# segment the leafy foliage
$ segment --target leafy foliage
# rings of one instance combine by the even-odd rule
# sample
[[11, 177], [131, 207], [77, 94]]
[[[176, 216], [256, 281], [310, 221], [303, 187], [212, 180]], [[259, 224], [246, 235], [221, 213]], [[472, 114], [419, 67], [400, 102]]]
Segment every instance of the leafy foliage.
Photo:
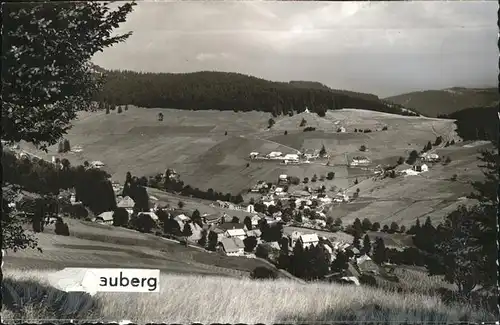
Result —
[[113, 12], [106, 3], [85, 1], [87, 2], [7, 2], [2, 5], [3, 17], [2, 85], [3, 89], [2, 129], [1, 139], [16, 142], [23, 140], [34, 144], [43, 149], [56, 143], [67, 131], [71, 126], [71, 122], [76, 116], [77, 111], [92, 109], [91, 99], [98, 92], [102, 79], [94, 71], [90, 60], [95, 53], [127, 39], [130, 33], [111, 37], [113, 30], [125, 21], [127, 14], [132, 11], [133, 3], [123, 3]]

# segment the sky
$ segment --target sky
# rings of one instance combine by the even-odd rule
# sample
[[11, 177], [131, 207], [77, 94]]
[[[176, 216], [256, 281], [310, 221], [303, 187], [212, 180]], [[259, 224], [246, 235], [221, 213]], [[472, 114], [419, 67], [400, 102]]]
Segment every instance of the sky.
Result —
[[406, 2], [333, 2], [237, 1], [139, 1], [125, 22], [117, 29], [117, 33], [134, 32], [127, 41], [107, 49], [93, 58], [93, 62], [107, 69], [178, 73], [182, 72], [215, 71], [237, 72], [275, 81], [305, 80], [321, 82], [332, 88], [371, 93], [384, 97], [415, 91], [453, 87], [496, 87], [498, 78], [497, 15], [498, 5], [497, 1], [428, 1]]

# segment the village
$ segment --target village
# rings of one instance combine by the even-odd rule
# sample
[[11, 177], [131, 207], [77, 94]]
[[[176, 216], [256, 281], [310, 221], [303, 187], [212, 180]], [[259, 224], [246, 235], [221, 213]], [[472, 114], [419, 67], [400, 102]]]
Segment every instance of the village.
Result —
[[[342, 219], [333, 220], [328, 211], [338, 205], [347, 204], [359, 198], [359, 189], [347, 195], [348, 188], [326, 187], [326, 182], [331, 181], [336, 177], [334, 171], [327, 174], [301, 179], [295, 176], [282, 174], [275, 180], [260, 180], [248, 190], [247, 203], [237, 204], [217, 199], [208, 205], [221, 213], [201, 214], [198, 210], [192, 211], [184, 210], [180, 201], [177, 207], [166, 204], [153, 195], [148, 195], [149, 211], [142, 209], [138, 210], [135, 202], [130, 196], [124, 195], [124, 185], [112, 182], [118, 208], [127, 213], [127, 220], [142, 218], [141, 222], [151, 225], [148, 230], [168, 240], [172, 240], [213, 253], [250, 258], [259, 258], [269, 261], [278, 266], [278, 257], [283, 254], [290, 254], [298, 242], [304, 249], [321, 247], [326, 252], [330, 264], [335, 260], [340, 252], [349, 257], [349, 267], [341, 273], [329, 272], [331, 280], [359, 285], [359, 277], [365, 274], [375, 274], [386, 273], [386, 269], [377, 264], [353, 242], [353, 238], [344, 231], [352, 225], [342, 225]], [[361, 169], [368, 172], [369, 177], [374, 179], [388, 177], [419, 175], [429, 170], [429, 166], [442, 160], [437, 154], [422, 150], [417, 159], [410, 165], [399, 162], [397, 166], [388, 167], [374, 166], [366, 156], [354, 155], [348, 162], [348, 167]], [[279, 161], [284, 164], [314, 161], [329, 166], [328, 155], [324, 147], [318, 151], [310, 150], [306, 153], [286, 154], [279, 152], [272, 152], [263, 155], [253, 151], [250, 155], [250, 159], [265, 159]], [[117, 210], [104, 212], [92, 217], [90, 221], [117, 226]], [[175, 182], [180, 181], [180, 175], [172, 169], [168, 169], [162, 176], [161, 184], [167, 180]], [[14, 146], [10, 149], [16, 150], [18, 159], [40, 159]], [[85, 169], [102, 169], [105, 165], [101, 160], [83, 163]], [[66, 193], [72, 206], [84, 209], [82, 203], [77, 201], [76, 195], [71, 191]], [[52, 157], [51, 162], [60, 168], [65, 164], [60, 158]], [[358, 183], [357, 177], [350, 187], [355, 187]], [[140, 181], [134, 176], [135, 183]]]

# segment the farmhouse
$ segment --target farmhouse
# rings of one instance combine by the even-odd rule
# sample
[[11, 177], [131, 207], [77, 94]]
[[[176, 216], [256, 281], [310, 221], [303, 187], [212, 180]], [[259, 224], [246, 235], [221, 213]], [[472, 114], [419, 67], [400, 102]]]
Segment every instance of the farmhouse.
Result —
[[274, 159], [278, 158], [282, 156], [282, 152], [272, 152], [267, 155], [265, 156], [269, 159]]
[[303, 234], [305, 235], [300, 235], [299, 240], [304, 248], [310, 247], [312, 244], [312, 246], [316, 246], [319, 242], [319, 239], [317, 235], [315, 234]]
[[94, 161], [90, 163], [91, 166], [95, 168], [101, 168], [105, 166], [105, 164], [103, 162], [99, 161]]
[[373, 261], [369, 256], [365, 255], [362, 256], [356, 259], [356, 263], [361, 273], [366, 273], [379, 274], [379, 268]]
[[240, 239], [243, 240], [246, 238], [246, 233], [244, 229], [228, 229], [224, 234], [226, 238], [231, 238], [235, 237]]
[[254, 205], [250, 204], [246, 207], [246, 212], [251, 213], [255, 213], [255, 210]]
[[257, 226], [259, 223], [261, 219], [258, 215], [254, 215], [251, 219], [251, 222], [252, 226]]
[[222, 230], [225, 232], [226, 230], [233, 229], [237, 229], [248, 230], [246, 226], [247, 225], [245, 225], [241, 223], [234, 223], [226, 222], [228, 223], [223, 223], [218, 225], [217, 228]]
[[279, 176], [278, 181], [279, 184], [287, 184], [288, 182], [288, 176], [285, 174], [283, 174]]
[[424, 172], [428, 171], [429, 168], [428, 167], [426, 164], [423, 164], [419, 162], [418, 162], [414, 165], [413, 165], [412, 169], [417, 172]]
[[440, 160], [440, 158], [438, 154], [432, 153], [423, 153], [420, 157], [423, 161], [432, 162], [436, 162]]
[[180, 224], [178, 225], [182, 226], [187, 222], [191, 220], [189, 217], [183, 214], [178, 214], [178, 215], [174, 217], [174, 221], [175, 220]]
[[367, 157], [361, 156], [357, 156], [352, 158], [351, 165], [355, 166], [359, 165], [368, 164], [370, 163], [370, 161]]
[[100, 214], [95, 218], [95, 222], [108, 224], [113, 223], [113, 213], [112, 211], [108, 211]]
[[294, 161], [298, 161], [299, 159], [299, 155], [297, 154], [287, 154], [282, 158], [285, 160]]
[[133, 209], [135, 205], [135, 203], [133, 199], [128, 196], [126, 196], [118, 202], [117, 207], [120, 208], [125, 208], [129, 214], [129, 215], [133, 213]]
[[261, 237], [261, 231], [258, 229], [252, 229], [254, 230], [249, 230], [246, 232], [246, 236], [248, 237], [252, 237], [259, 238]]
[[229, 256], [240, 256], [244, 254], [244, 244], [242, 240], [236, 237], [232, 237], [234, 238], [223, 238], [220, 243], [220, 248]]

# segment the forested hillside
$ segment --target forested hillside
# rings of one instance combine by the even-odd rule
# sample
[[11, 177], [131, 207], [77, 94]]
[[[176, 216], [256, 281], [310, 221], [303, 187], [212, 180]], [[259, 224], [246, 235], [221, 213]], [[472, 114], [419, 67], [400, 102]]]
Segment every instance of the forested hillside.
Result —
[[498, 110], [498, 105], [482, 107], [474, 107], [461, 110], [446, 116], [447, 118], [456, 119], [457, 131], [458, 135], [465, 140], [487, 140], [496, 141], [498, 138], [499, 127]]
[[317, 87], [304, 87], [303, 82], [296, 86], [294, 83], [274, 82], [254, 77], [236, 73], [216, 72], [202, 72], [177, 74], [169, 73], [144, 73], [128, 71], [106, 71], [107, 76], [101, 92], [96, 99], [114, 105], [132, 104], [137, 106], [149, 108], [171, 108], [193, 110], [206, 110], [263, 111], [278, 115], [304, 111], [306, 107], [322, 116], [328, 110], [346, 108], [357, 108], [406, 115], [411, 114], [398, 107], [388, 105], [380, 100], [375, 96], [369, 98], [364, 94], [349, 93]]
[[403, 94], [386, 98], [387, 101], [397, 104], [404, 105], [406, 108], [413, 109], [426, 116], [433, 117], [438, 117], [441, 115], [447, 115], [471, 107], [481, 107], [490, 106], [500, 98], [497, 88], [466, 88], [454, 87], [454, 88], [439, 90], [430, 90]]

